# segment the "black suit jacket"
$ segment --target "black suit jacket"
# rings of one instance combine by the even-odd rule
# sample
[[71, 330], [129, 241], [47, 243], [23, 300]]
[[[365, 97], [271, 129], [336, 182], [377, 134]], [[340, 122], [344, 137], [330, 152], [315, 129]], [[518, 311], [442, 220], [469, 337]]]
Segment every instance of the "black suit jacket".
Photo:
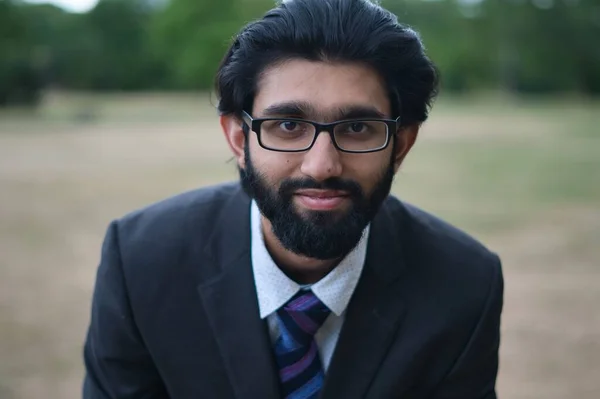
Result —
[[[277, 377], [266, 322], [260, 319], [251, 265], [250, 248], [249, 199], [237, 184], [225, 184], [183, 194], [132, 213], [111, 224], [105, 237], [93, 298], [90, 323], [84, 350], [86, 373], [82, 395], [87, 399], [124, 398], [146, 399], [157, 398], [187, 399], [212, 398], [270, 399], [279, 397]], [[503, 281], [499, 259], [472, 238], [434, 217], [390, 196], [373, 221], [364, 270], [348, 307], [345, 321], [326, 376], [322, 398], [496, 399], [494, 387], [497, 373]]]

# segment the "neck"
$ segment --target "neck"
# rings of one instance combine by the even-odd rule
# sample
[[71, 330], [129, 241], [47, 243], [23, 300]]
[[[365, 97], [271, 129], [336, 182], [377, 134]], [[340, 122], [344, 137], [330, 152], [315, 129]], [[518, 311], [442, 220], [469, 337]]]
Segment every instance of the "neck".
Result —
[[339, 259], [323, 260], [305, 257], [294, 253], [285, 248], [273, 233], [270, 222], [261, 215], [261, 225], [266, 246], [272, 258], [283, 272], [290, 278], [300, 284], [312, 284], [317, 282], [327, 275], [339, 262]]

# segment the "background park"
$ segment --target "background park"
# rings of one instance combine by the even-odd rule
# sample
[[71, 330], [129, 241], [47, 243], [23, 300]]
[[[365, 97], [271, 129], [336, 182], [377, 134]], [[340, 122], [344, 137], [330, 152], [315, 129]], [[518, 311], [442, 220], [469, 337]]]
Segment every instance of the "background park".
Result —
[[[238, 178], [218, 124], [211, 87], [214, 72], [231, 38], [240, 27], [274, 5], [274, 0], [100, 0], [85, 11], [74, 12], [52, 5], [0, 0], [0, 399], [79, 398], [83, 370], [81, 350], [89, 315], [89, 306], [102, 239], [109, 221], [131, 210], [187, 189]], [[600, 0], [382, 0], [382, 4], [419, 33], [442, 75], [442, 90], [417, 143], [395, 181], [393, 193], [467, 230], [500, 254], [504, 262], [506, 292], [498, 392], [502, 399], [597, 399], [600, 395], [600, 126]]]

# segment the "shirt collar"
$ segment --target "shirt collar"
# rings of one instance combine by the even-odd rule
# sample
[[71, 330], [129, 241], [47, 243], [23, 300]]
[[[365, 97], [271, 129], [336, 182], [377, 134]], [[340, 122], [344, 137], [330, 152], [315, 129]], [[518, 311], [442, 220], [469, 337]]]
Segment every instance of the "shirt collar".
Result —
[[369, 226], [364, 230], [361, 240], [353, 250], [326, 276], [315, 284], [302, 286], [287, 277], [276, 265], [266, 248], [261, 226], [261, 215], [256, 202], [252, 200], [251, 209], [251, 259], [261, 318], [265, 318], [280, 308], [301, 289], [312, 289], [313, 293], [334, 313], [339, 316], [344, 312], [348, 304], [361, 275], [365, 260], [369, 233]]

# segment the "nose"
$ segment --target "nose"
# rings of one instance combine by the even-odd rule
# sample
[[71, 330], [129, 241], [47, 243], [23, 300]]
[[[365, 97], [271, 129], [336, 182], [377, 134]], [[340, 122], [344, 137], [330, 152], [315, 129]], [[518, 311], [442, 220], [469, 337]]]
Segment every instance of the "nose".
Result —
[[301, 167], [301, 172], [306, 175], [318, 181], [323, 181], [332, 177], [339, 177], [342, 172], [342, 165], [340, 161], [340, 153], [335, 147], [329, 134], [322, 132], [317, 138], [312, 148], [305, 154]]

